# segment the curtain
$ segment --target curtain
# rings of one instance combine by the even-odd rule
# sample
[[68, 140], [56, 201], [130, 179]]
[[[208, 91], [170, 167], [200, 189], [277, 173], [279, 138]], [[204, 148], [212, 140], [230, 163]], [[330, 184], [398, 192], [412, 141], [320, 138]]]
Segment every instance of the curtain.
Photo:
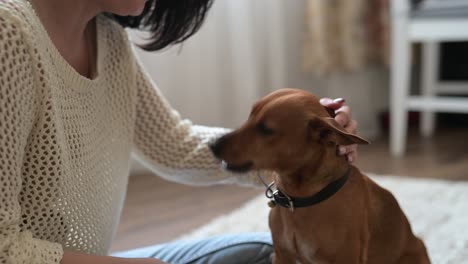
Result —
[[[184, 118], [188, 118], [198, 124], [234, 128], [240, 125], [247, 117], [253, 103], [264, 95], [276, 89], [287, 87], [306, 89], [320, 96], [344, 97], [353, 110], [353, 115], [360, 124], [360, 134], [370, 138], [378, 134], [376, 118], [369, 113], [377, 113], [379, 109], [386, 106], [387, 76], [373, 69], [357, 74], [335, 74], [324, 77], [310, 74], [321, 67], [312, 66], [313, 70], [304, 71], [304, 40], [307, 39], [313, 25], [309, 8], [312, 3], [307, 0], [216, 0], [203, 27], [198, 33], [183, 44], [159, 53], [138, 52], [145, 67], [174, 108], [180, 112]], [[306, 48], [329, 44], [322, 39], [316, 43], [314, 39], [310, 38]], [[130, 32], [134, 42], [141, 43], [143, 35], [137, 32]], [[331, 68], [323, 68], [323, 72], [333, 73]], [[327, 62], [327, 55], [321, 58], [322, 64]], [[313, 59], [309, 65], [320, 64]], [[306, 23], [303, 18], [307, 12]], [[353, 2], [356, 0], [341, 0]], [[329, 54], [329, 50], [322, 53]]]
[[308, 72], [321, 76], [327, 74], [345, 71], [356, 71], [372, 64], [388, 64], [389, 40], [389, 0], [306, 0], [306, 29], [304, 49], [304, 69]]

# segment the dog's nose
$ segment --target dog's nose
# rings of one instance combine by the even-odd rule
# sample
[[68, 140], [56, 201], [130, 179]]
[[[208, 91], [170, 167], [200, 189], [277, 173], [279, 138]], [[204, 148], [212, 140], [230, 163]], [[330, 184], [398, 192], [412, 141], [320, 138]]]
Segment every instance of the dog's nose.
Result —
[[222, 143], [221, 139], [222, 138], [218, 139], [214, 142], [210, 143], [209, 146], [210, 150], [211, 150], [215, 157], [220, 158], [222, 147]]

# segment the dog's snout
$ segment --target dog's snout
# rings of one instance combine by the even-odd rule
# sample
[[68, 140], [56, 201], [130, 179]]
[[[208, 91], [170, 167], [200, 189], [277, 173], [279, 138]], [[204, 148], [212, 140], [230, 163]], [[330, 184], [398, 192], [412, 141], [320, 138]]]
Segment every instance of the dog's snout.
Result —
[[222, 137], [211, 143], [209, 145], [210, 150], [211, 150], [215, 157], [220, 158], [222, 150], [223, 142], [224, 142], [223, 137]]

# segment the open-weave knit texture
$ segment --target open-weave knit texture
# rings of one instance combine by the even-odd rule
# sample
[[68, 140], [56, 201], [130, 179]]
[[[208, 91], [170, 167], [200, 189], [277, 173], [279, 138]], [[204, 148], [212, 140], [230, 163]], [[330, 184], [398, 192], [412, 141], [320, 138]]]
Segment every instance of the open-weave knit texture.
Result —
[[126, 33], [118, 24], [103, 16], [98, 16], [96, 20], [97, 34], [97, 71], [94, 79], [85, 78], [74, 70], [65, 60], [53, 44], [39, 18], [26, 0], [2, 0], [0, 4], [0, 256], [0, 263], [59, 263], [65, 249], [102, 255], [107, 253], [116, 229], [125, 194], [129, 171], [129, 160], [132, 152], [159, 175], [172, 180], [196, 184], [206, 184], [223, 181], [236, 182], [248, 184], [256, 182], [255, 177], [233, 175], [222, 172], [205, 144], [226, 130], [191, 125], [189, 121], [182, 120], [164, 99], [136, 59]]

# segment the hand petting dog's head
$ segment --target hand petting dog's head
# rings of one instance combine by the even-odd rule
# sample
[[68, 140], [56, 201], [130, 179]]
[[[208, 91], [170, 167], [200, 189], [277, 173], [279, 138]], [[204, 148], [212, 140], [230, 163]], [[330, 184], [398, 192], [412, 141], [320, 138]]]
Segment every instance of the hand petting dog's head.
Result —
[[361, 144], [369, 144], [366, 140], [345, 131], [334, 119], [326, 108], [321, 105], [317, 97], [305, 91], [297, 89], [281, 89], [266, 96], [255, 104], [246, 123], [238, 129], [220, 138], [209, 146], [216, 157], [224, 161], [227, 169], [236, 172], [244, 172], [254, 169], [265, 169], [280, 172], [286, 172], [300, 168], [305, 164], [317, 161], [326, 149], [338, 145]]

